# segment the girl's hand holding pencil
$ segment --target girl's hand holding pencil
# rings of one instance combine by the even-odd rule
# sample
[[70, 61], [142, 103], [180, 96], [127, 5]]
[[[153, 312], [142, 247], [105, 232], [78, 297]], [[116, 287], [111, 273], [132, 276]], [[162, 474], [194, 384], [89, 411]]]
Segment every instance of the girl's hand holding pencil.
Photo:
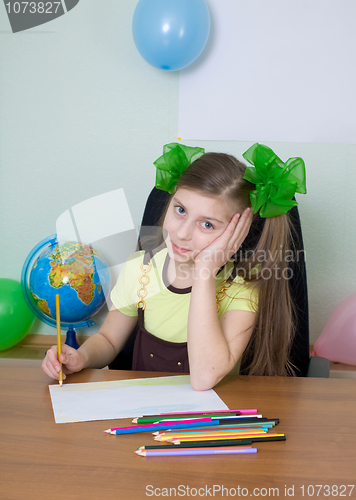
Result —
[[60, 363], [62, 363], [63, 379], [64, 380], [68, 374], [81, 371], [84, 366], [84, 361], [83, 357], [79, 351], [63, 343], [62, 347], [62, 351], [59, 356], [59, 361], [58, 357], [57, 345], [52, 346], [47, 352], [45, 357], [42, 363], [42, 368], [45, 373], [50, 377], [57, 380], [59, 379]]

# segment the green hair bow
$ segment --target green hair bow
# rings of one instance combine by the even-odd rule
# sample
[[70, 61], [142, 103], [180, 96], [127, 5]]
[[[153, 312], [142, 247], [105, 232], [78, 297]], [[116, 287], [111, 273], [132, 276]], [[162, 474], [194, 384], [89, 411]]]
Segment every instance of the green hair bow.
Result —
[[205, 153], [204, 148], [195, 147], [191, 147], [176, 143], [165, 144], [163, 148], [163, 155], [158, 158], [154, 163], [157, 169], [156, 174], [156, 188], [162, 190], [166, 191], [171, 194], [174, 192], [174, 189], [181, 175], [191, 163]]
[[243, 178], [248, 181], [256, 185], [256, 189], [250, 193], [250, 199], [254, 214], [260, 209], [260, 217], [265, 218], [285, 214], [293, 207], [299, 204], [292, 199], [295, 193], [306, 194], [306, 174], [304, 161], [300, 158], [290, 158], [284, 164], [280, 159], [269, 147], [256, 143], [243, 154], [243, 157], [255, 167], [247, 167]]

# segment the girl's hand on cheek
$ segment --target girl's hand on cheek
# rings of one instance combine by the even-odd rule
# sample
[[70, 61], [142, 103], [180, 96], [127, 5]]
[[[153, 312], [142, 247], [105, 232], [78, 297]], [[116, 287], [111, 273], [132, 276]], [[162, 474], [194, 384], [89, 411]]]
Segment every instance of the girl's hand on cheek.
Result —
[[195, 268], [203, 271], [202, 276], [207, 278], [213, 275], [214, 277], [219, 269], [228, 262], [231, 257], [237, 252], [248, 234], [252, 221], [252, 209], [248, 208], [240, 215], [235, 213], [234, 215], [222, 234], [200, 252], [195, 258]]

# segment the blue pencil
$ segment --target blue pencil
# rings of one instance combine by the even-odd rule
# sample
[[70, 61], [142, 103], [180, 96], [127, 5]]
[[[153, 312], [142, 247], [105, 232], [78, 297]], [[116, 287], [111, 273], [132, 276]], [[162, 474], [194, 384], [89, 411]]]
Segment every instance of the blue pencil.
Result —
[[[115, 434], [126, 434], [133, 433], [144, 432], [173, 429], [186, 429], [188, 428], [202, 426], [202, 422], [193, 422], [189, 423], [171, 424], [173, 423], [163, 424], [137, 425], [126, 427], [105, 430], [104, 433]], [[216, 420], [207, 420], [203, 425], [209, 426], [216, 425]]]

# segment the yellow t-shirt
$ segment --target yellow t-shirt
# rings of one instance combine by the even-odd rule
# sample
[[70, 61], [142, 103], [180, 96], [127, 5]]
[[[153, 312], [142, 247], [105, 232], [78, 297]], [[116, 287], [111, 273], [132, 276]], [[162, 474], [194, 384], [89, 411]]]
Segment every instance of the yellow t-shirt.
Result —
[[[146, 330], [157, 337], [172, 342], [187, 342], [187, 325], [191, 293], [191, 288], [179, 289], [170, 285], [167, 280], [167, 270], [169, 259], [168, 250], [165, 248], [151, 258], [152, 269], [146, 274], [150, 278], [149, 282], [145, 287], [148, 293], [144, 299], [146, 304], [144, 320]], [[139, 278], [142, 274], [140, 266], [143, 261], [144, 251], [132, 253], [124, 265], [117, 282], [111, 293], [111, 299], [114, 306], [125, 315], [134, 317], [138, 315], [136, 305], [139, 299], [137, 292], [140, 286]], [[254, 288], [246, 284], [243, 278], [236, 277], [232, 285], [225, 292], [225, 298], [219, 302], [220, 308], [218, 312], [219, 320], [227, 310], [241, 310], [257, 312], [257, 293]], [[216, 291], [221, 290], [223, 280], [230, 276], [233, 265], [230, 261], [216, 277]]]

